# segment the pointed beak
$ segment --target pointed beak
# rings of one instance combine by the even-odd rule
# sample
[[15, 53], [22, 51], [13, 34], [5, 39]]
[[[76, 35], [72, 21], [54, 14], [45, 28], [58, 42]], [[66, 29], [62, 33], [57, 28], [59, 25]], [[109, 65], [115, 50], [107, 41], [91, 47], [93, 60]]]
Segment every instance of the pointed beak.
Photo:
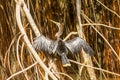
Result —
[[58, 22], [52, 21], [54, 20], [49, 19], [49, 20], [58, 26], [59, 29], [61, 24]]

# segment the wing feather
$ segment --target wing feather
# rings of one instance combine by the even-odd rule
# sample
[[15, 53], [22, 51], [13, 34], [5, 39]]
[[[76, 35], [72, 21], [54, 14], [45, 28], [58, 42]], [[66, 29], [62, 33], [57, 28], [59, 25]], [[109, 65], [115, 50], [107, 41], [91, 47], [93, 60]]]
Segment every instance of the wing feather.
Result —
[[50, 39], [45, 37], [42, 35], [40, 36], [35, 38], [33, 43], [33, 47], [37, 50], [38, 50], [51, 54], [53, 49], [54, 43], [54, 41], [50, 40]]
[[73, 39], [66, 42], [65, 43], [65, 44], [69, 50], [73, 53], [76, 53], [81, 52], [82, 48], [83, 48], [85, 52], [91, 55], [95, 54], [94, 53], [93, 49], [89, 46], [89, 44], [79, 37], [75, 37], [77, 38], [73, 38]]

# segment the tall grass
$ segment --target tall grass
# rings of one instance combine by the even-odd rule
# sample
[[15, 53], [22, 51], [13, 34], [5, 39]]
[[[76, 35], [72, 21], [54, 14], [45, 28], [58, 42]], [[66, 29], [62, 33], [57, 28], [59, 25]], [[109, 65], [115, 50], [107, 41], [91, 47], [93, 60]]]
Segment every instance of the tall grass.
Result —
[[[83, 30], [83, 35], [84, 33], [87, 42], [88, 42], [95, 52], [95, 54], [92, 58], [93, 64], [94, 62], [94, 67], [98, 67], [106, 70], [120, 74], [120, 43], [120, 1], [118, 0], [81, 0], [81, 9], [80, 13], [82, 26]], [[20, 39], [20, 33], [16, 22], [15, 11], [15, 7], [16, 3], [15, 0], [1, 0], [0, 3], [0, 78], [1, 80], [5, 80], [9, 77], [16, 72], [20, 71], [36, 62], [34, 58], [28, 50], [23, 42], [22, 37]], [[55, 36], [54, 36], [58, 29], [57, 29], [56, 25], [49, 21], [49, 19], [62, 23], [64, 23], [64, 32], [62, 36], [62, 40], [63, 39], [72, 31], [76, 32], [78, 23], [76, 7], [76, 0], [26, 0], [25, 2], [29, 9], [31, 14], [41, 33], [47, 37], [48, 37], [55, 40]], [[25, 72], [16, 76], [11, 79], [15, 80], [38, 80], [45, 79], [45, 73], [41, 67], [37, 64], [36, 64], [31, 68]], [[73, 79], [75, 80], [80, 78], [84, 80], [88, 80], [90, 78], [86, 68], [83, 68], [83, 70], [81, 76], [79, 76], [77, 64], [72, 63], [72, 66], [69, 68], [63, 68], [60, 61], [55, 61], [59, 68], [60, 65], [60, 71], [58, 72], [64, 72], [70, 76], [74, 76]], [[26, 18], [24, 12], [22, 12], [22, 17], [21, 15], [23, 25], [26, 32], [29, 37], [29, 40], [32, 42], [35, 35], [32, 30], [29, 23]], [[101, 70], [95, 70], [96, 75], [98, 78], [98, 80], [109, 80], [109, 78], [114, 78], [114, 80], [117, 80], [117, 76]], [[48, 59], [44, 53], [39, 52], [40, 57], [43, 61], [46, 65], [47, 63]], [[63, 80], [64, 79], [71, 79], [65, 76], [67, 75], [61, 74], [56, 72], [55, 74], [60, 74]], [[79, 35], [73, 35], [69, 38], [73, 38]], [[68, 57], [74, 60], [75, 60], [75, 58], [71, 56]], [[81, 57], [81, 59], [81, 64], [83, 61]], [[18, 43], [19, 40], [19, 45]], [[18, 51], [17, 49], [18, 46]]]

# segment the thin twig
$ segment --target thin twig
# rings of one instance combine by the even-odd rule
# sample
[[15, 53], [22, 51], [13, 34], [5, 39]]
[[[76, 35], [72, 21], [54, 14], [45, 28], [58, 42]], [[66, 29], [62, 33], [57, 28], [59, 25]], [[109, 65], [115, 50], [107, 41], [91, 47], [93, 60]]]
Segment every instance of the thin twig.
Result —
[[114, 11], [110, 9], [101, 2], [98, 0], [96, 1], [98, 2], [109, 11], [116, 15], [119, 19], [120, 17], [120, 15], [118, 14]]
[[56, 74], [64, 75], [70, 79], [70, 80], [74, 80], [72, 77], [65, 73], [59, 72], [52, 72]]
[[[80, 71], [79, 69], [79, 74], [81, 78], [82, 72], [82, 71], [85, 66], [81, 66]], [[86, 62], [85, 62], [82, 64], [86, 64]]]
[[97, 26], [102, 26], [113, 29], [118, 30], [120, 30], [120, 28], [113, 27], [105, 24], [97, 23], [93, 23], [89, 24], [82, 24], [82, 26], [86, 26], [90, 25]]
[[[10, 71], [10, 74], [12, 74], [11, 67], [10, 67], [10, 50], [11, 50], [12, 45], [15, 43], [15, 40], [17, 39], [17, 36], [21, 33], [16, 34], [15, 37], [12, 40], [9, 47], [7, 50], [5, 54], [5, 58], [4, 58], [4, 67], [6, 62], [9, 64], [7, 64], [8, 65], [8, 69]], [[7, 60], [8, 59], [8, 60]], [[7, 61], [6, 60], [7, 60]]]
[[13, 74], [8, 78], [6, 79], [9, 80], [15, 76], [17, 76], [19, 74], [23, 73], [36, 65], [38, 62], [35, 62], [35, 63], [24, 69], [23, 70]]
[[[17, 58], [19, 64], [22, 70], [23, 70], [22, 64], [21, 64], [19, 56], [19, 47], [18, 49], [19, 45], [20, 38], [24, 35], [21, 34], [18, 38], [16, 46]], [[26, 79], [29, 80], [26, 72], [24, 72], [25, 76]]]
[[75, 35], [79, 33], [77, 32], [70, 32], [64, 39], [63, 41], [66, 41], [71, 35]]
[[115, 73], [110, 71], [99, 68], [90, 66], [91, 65], [86, 65], [73, 60], [69, 59], [70, 62], [80, 65], [87, 67], [92, 68], [96, 70], [102, 71], [107, 73], [112, 74], [118, 76], [120, 76], [120, 74]]
[[5, 63], [7, 58], [8, 53], [9, 53], [12, 46], [16, 40], [17, 36], [21, 33], [17, 33], [19, 34], [15, 35], [15, 37], [13, 37], [13, 38], [9, 46], [9, 47], [5, 53], [4, 64], [5, 67]]
[[[99, 68], [101, 68], [101, 67], [95, 57], [93, 57], [94, 61], [95, 61]], [[104, 72], [102, 71], [101, 71], [103, 75], [105, 80], [107, 80], [107, 78]]]

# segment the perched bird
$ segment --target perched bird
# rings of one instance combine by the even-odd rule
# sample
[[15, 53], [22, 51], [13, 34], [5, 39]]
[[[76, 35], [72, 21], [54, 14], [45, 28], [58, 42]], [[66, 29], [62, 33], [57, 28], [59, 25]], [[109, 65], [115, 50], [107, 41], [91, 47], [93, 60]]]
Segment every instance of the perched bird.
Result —
[[94, 52], [91, 47], [90, 47], [88, 43], [87, 43], [82, 39], [80, 37], [76, 37], [72, 39], [67, 41], [63, 41], [60, 37], [61, 36], [63, 31], [62, 31], [63, 29], [60, 24], [57, 24], [59, 29], [60, 30], [56, 33], [55, 38], [56, 36], [57, 40], [52, 40], [48, 38], [44, 37], [46, 36], [40, 35], [40, 36], [35, 38], [33, 43], [33, 47], [37, 50], [44, 51], [42, 52], [48, 53], [50, 54], [55, 53], [59, 56], [60, 56], [62, 63], [63, 67], [71, 66], [71, 65], [67, 57], [68, 52], [70, 51], [72, 54], [80, 52], [82, 49], [82, 47], [84, 51], [92, 56], [94, 53]]

